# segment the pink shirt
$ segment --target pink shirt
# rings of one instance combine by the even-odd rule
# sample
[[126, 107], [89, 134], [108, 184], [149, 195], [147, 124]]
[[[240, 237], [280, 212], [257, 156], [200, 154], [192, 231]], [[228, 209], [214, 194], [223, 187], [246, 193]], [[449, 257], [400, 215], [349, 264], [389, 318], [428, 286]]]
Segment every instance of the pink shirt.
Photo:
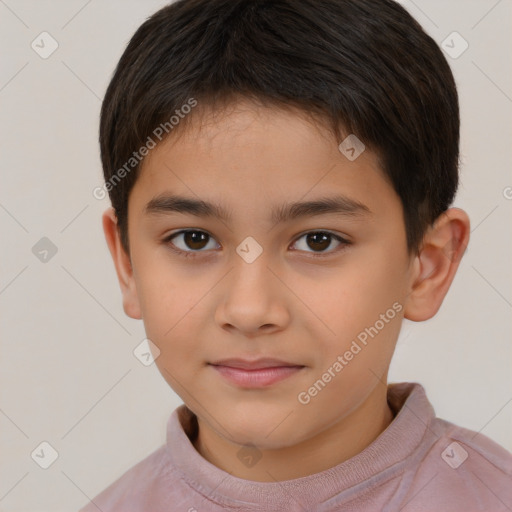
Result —
[[196, 451], [188, 436], [194, 436], [195, 417], [183, 404], [173, 412], [168, 422], [166, 443], [130, 469], [79, 512], [159, 512], [280, 511], [325, 512], [330, 511], [363, 512], [512, 512], [512, 454], [487, 437], [435, 417], [435, 413], [420, 383], [404, 383], [388, 385], [388, 402], [395, 415], [394, 421], [373, 442], [357, 455], [328, 470], [302, 478], [278, 482], [262, 483], [237, 478], [211, 464]]

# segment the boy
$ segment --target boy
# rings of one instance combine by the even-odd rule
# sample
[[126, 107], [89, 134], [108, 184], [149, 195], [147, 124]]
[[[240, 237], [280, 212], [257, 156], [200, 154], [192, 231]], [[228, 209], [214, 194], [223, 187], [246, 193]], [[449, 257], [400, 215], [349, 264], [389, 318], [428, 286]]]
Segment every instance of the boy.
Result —
[[390, 0], [181, 0], [158, 11], [137, 30], [120, 60], [105, 97], [101, 113], [100, 144], [107, 191], [114, 206], [103, 215], [103, 227], [122, 290], [124, 311], [132, 318], [142, 319], [160, 373], [184, 402], [169, 418], [166, 444], [124, 474], [83, 509], [120, 512], [207, 511], [512, 511], [512, 455], [488, 438], [437, 418], [420, 383], [387, 383], [388, 370], [403, 318], [419, 322], [435, 316], [449, 288], [469, 239], [469, 219], [464, 211], [450, 207], [458, 185], [459, 107], [453, 75], [439, 47], [401, 6]]

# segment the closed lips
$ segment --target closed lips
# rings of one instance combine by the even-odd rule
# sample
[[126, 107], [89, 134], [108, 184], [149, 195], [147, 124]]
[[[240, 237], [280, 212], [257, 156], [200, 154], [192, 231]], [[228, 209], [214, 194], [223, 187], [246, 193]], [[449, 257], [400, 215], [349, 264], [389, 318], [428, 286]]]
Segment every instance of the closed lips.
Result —
[[221, 366], [234, 368], [249, 371], [253, 371], [270, 368], [285, 367], [301, 367], [305, 366], [280, 360], [266, 358], [252, 361], [232, 358], [233, 359], [226, 359], [208, 363], [214, 366]]

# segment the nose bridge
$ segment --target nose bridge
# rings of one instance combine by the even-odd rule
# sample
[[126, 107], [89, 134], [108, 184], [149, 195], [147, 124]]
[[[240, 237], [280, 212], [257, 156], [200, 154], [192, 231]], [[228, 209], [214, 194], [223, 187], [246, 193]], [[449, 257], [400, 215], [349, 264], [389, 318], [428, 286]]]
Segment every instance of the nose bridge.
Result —
[[221, 325], [228, 324], [242, 331], [255, 331], [262, 326], [277, 326], [282, 327], [287, 317], [285, 303], [286, 298], [279, 291], [280, 283], [269, 267], [272, 265], [270, 251], [260, 250], [255, 244], [255, 240], [244, 240], [237, 248], [232, 260], [231, 270], [226, 277], [222, 297], [217, 306], [217, 322]]
[[240, 284], [242, 288], [245, 286], [249, 287], [254, 291], [260, 287], [268, 290], [273, 287], [271, 280], [275, 278], [269, 268], [272, 260], [270, 251], [265, 249], [252, 237], [246, 237], [237, 247], [232, 259], [233, 269], [231, 273], [232, 282], [230, 286]]

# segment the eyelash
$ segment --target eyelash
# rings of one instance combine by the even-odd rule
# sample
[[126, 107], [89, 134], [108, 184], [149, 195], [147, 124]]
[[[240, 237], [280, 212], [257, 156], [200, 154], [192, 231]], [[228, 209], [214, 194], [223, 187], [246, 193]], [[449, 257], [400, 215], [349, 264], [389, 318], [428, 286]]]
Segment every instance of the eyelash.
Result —
[[[200, 257], [198, 253], [207, 252], [204, 250], [188, 251], [184, 251], [175, 247], [175, 245], [171, 242], [173, 238], [177, 237], [178, 235], [190, 232], [203, 233], [207, 235], [212, 239], [214, 239], [214, 237], [205, 231], [197, 229], [188, 229], [186, 230], [181, 230], [171, 234], [163, 239], [163, 243], [167, 245], [169, 249], [178, 254], [179, 256], [187, 258], [193, 258]], [[310, 256], [314, 258], [325, 257], [338, 252], [344, 249], [353, 243], [344, 238], [328, 231], [320, 230], [315, 231], [309, 231], [300, 235], [293, 243], [295, 243], [302, 238], [310, 234], [325, 234], [330, 236], [340, 242], [340, 246], [335, 250], [327, 252], [311, 252]]]

